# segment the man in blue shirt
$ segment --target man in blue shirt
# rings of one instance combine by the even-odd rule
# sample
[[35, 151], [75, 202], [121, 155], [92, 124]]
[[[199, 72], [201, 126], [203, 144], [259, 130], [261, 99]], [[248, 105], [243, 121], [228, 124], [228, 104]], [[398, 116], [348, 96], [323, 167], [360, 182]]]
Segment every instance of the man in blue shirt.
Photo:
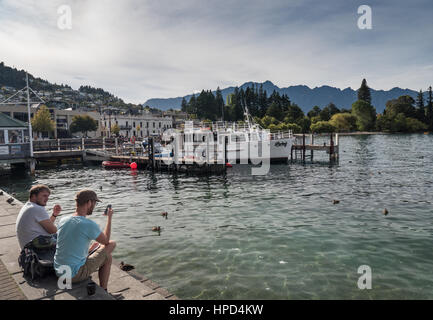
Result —
[[[103, 233], [95, 222], [86, 218], [87, 215], [91, 215], [95, 207], [97, 202], [100, 202], [95, 192], [91, 190], [82, 190], [76, 194], [76, 212], [72, 215], [61, 219], [58, 227], [56, 253], [54, 259], [54, 267], [59, 277], [62, 273], [59, 269], [62, 265], [66, 265], [70, 267], [72, 272], [72, 283], [80, 282], [90, 277], [92, 273], [98, 271], [100, 286], [106, 290], [107, 288], [112, 260], [111, 254], [117, 244], [110, 239], [113, 210], [110, 208], [107, 213], [107, 222]], [[96, 246], [89, 247], [92, 240], [95, 240], [102, 245], [95, 251], [91, 253]]]

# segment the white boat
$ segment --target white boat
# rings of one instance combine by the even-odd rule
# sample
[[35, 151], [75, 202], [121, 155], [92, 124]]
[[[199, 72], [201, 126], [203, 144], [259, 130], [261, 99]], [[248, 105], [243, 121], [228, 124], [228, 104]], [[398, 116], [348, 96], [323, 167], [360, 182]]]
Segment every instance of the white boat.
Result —
[[[252, 119], [247, 109], [244, 110], [245, 120], [245, 124], [240, 125], [235, 123], [230, 124], [221, 122], [213, 123], [210, 125], [202, 125], [195, 128], [192, 122], [186, 122], [183, 132], [183, 137], [177, 141], [181, 159], [191, 159], [205, 161], [205, 159], [214, 160], [225, 159], [226, 162], [233, 163], [258, 163], [265, 158], [269, 158], [271, 162], [284, 162], [288, 160], [295, 139], [291, 131], [272, 133], [262, 128], [256, 123]], [[176, 135], [173, 131], [165, 135], [167, 141], [172, 140]]]

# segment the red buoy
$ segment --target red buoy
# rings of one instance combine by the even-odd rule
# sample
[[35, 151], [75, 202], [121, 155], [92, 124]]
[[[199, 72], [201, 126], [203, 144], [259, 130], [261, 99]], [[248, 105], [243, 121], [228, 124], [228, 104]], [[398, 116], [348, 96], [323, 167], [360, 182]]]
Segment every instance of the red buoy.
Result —
[[134, 170], [138, 169], [137, 168], [137, 164], [134, 162], [133, 161], [130, 165], [130, 168]]
[[228, 161], [226, 164], [226, 167], [232, 167], [232, 166]]

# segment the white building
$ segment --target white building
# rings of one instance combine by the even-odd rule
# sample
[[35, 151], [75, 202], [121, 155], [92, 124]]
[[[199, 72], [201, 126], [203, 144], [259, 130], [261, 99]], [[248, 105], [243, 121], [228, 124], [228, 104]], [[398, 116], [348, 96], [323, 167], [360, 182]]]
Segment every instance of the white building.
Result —
[[103, 133], [106, 136], [111, 136], [110, 129], [112, 126], [116, 125], [120, 128], [119, 136], [130, 137], [134, 136], [138, 138], [141, 138], [154, 135], [160, 135], [167, 129], [172, 128], [172, 117], [162, 117], [149, 114], [145, 114], [136, 116], [130, 115], [113, 115], [103, 114], [100, 121]]

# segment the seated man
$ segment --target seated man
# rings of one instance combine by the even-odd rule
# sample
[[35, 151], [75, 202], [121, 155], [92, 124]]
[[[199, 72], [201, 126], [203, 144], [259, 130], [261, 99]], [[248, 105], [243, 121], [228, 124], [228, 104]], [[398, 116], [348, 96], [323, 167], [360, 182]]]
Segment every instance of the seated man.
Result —
[[[90, 277], [92, 273], [98, 271], [100, 286], [106, 290], [107, 288], [112, 260], [111, 254], [117, 244], [110, 239], [113, 210], [110, 208], [107, 213], [107, 222], [103, 233], [95, 222], [86, 218], [86, 216], [91, 215], [95, 207], [97, 202], [100, 202], [95, 192], [91, 190], [82, 190], [76, 194], [76, 212], [72, 215], [64, 218], [60, 220], [57, 234], [57, 242], [56, 253], [54, 259], [54, 267], [58, 276], [62, 275], [59, 268], [63, 265], [68, 265], [71, 269], [72, 275], [72, 283], [80, 282]], [[92, 253], [93, 248], [89, 248], [90, 243], [93, 239], [102, 245]]]
[[55, 245], [55, 237], [57, 230], [54, 221], [61, 211], [60, 205], [55, 205], [51, 217], [45, 209], [50, 193], [50, 190], [47, 186], [39, 184], [32, 187], [29, 193], [29, 201], [24, 204], [20, 211], [16, 221], [16, 228], [17, 236], [21, 249], [31, 243], [35, 248]]

